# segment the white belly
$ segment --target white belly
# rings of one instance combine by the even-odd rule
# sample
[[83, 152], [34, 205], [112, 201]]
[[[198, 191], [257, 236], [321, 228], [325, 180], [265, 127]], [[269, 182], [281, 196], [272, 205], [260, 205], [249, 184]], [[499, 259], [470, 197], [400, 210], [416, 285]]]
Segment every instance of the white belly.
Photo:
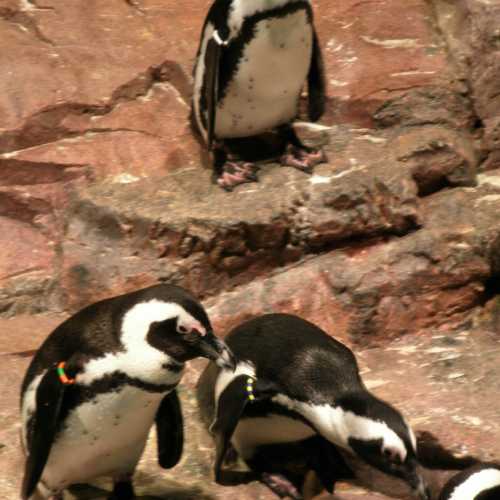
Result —
[[216, 136], [221, 138], [236, 137], [243, 137], [256, 134], [290, 121], [296, 116], [298, 100], [309, 70], [312, 47], [312, 27], [308, 24], [306, 12], [302, 10], [283, 18], [276, 18], [259, 22], [256, 26], [255, 36], [245, 49], [239, 66], [228, 88], [224, 98], [219, 104], [217, 110], [215, 129]]
[[145, 446], [149, 431], [154, 422], [156, 412], [164, 394], [150, 393], [131, 386], [125, 386], [118, 392], [99, 395], [95, 400], [83, 404], [72, 411], [66, 420], [64, 428], [53, 445], [42, 479], [46, 486], [54, 490], [59, 490], [71, 484], [84, 482], [98, 476], [112, 476], [116, 477], [133, 472]]
[[231, 440], [234, 447], [240, 456], [244, 459], [252, 458], [255, 448], [261, 445], [292, 442], [302, 440], [312, 436], [316, 433], [313, 429], [302, 422], [285, 416], [273, 414], [267, 417], [253, 418], [246, 418], [239, 421]]

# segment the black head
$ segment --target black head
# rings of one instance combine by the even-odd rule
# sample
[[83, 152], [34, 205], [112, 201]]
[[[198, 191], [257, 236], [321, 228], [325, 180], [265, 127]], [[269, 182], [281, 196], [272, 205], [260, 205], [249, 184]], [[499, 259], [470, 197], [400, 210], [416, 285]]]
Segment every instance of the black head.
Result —
[[347, 397], [338, 402], [344, 412], [344, 416], [348, 431], [347, 442], [350, 448], [363, 460], [385, 473], [402, 479], [408, 483], [416, 497], [422, 500], [430, 500], [430, 493], [418, 471], [418, 462], [416, 452], [416, 439], [411, 429], [397, 410], [388, 404], [366, 393]]
[[123, 317], [121, 327], [121, 342], [140, 356], [140, 351], [151, 347], [168, 355], [180, 363], [198, 357], [205, 357], [214, 361], [221, 366], [233, 368], [235, 364], [233, 355], [225, 343], [214, 335], [212, 327], [205, 311], [199, 302], [182, 289], [175, 287], [170, 287], [166, 289], [169, 294], [161, 293], [165, 287], [160, 286], [147, 290], [148, 294], [143, 294], [142, 300], [131, 305]]
[[151, 322], [147, 336], [147, 342], [153, 347], [164, 352], [179, 362], [184, 362], [197, 357], [204, 357], [214, 361], [220, 366], [234, 368], [235, 364], [233, 355], [224, 342], [216, 337], [211, 329], [207, 329], [198, 322], [182, 314], [162, 321]]

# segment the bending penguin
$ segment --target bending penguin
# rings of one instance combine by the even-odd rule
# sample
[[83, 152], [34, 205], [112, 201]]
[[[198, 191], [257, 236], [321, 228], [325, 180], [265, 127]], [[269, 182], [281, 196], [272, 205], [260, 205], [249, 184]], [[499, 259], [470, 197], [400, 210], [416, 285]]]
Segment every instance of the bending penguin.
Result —
[[37, 352], [26, 373], [21, 389], [22, 442], [26, 457], [24, 476], [21, 495], [22, 499], [35, 498], [36, 492], [44, 498], [62, 499], [62, 491], [73, 484], [85, 482], [99, 476], [112, 476], [114, 487], [110, 499], [125, 500], [135, 498], [131, 478], [145, 446], [150, 428], [156, 423], [159, 465], [169, 469], [178, 463], [183, 450], [183, 425], [181, 408], [175, 389], [182, 376], [185, 362], [199, 356], [208, 358], [230, 372], [234, 366], [233, 356], [225, 344], [214, 336], [207, 314], [198, 301], [187, 290], [174, 286], [162, 284], [98, 302], [83, 309], [59, 325], [47, 338]]
[[469, 468], [452, 477], [443, 488], [438, 500], [498, 500], [500, 497], [500, 466], [497, 464], [490, 464], [484, 463]]
[[[198, 381], [197, 394], [201, 416], [205, 422], [212, 421], [211, 430], [216, 443], [215, 480], [222, 484], [234, 484], [258, 478], [280, 497], [302, 498], [300, 488], [285, 470], [279, 470], [276, 454], [283, 447], [282, 463], [287, 462], [289, 453], [303, 453], [308, 467], [315, 471], [324, 488], [333, 493], [336, 481], [352, 477], [352, 472], [343, 460], [340, 451], [346, 450], [381, 471], [406, 481], [417, 498], [426, 500], [430, 498], [428, 489], [417, 469], [416, 442], [414, 434], [399, 412], [367, 391], [360, 377], [356, 359], [349, 349], [314, 325], [296, 316], [284, 314], [269, 314], [255, 318], [236, 327], [225, 339], [238, 361], [234, 371], [209, 364]], [[241, 458], [253, 473], [239, 481], [237, 472], [225, 471], [222, 464]]]
[[304, 146], [290, 124], [297, 114], [300, 95], [306, 81], [308, 89], [308, 116], [311, 121], [317, 121], [325, 111], [325, 81], [321, 51], [313, 23], [311, 0], [215, 0], [208, 13], [202, 31], [194, 72], [194, 91], [192, 105], [192, 120], [213, 155], [214, 180], [221, 187], [229, 191], [239, 184], [257, 180], [255, 167], [252, 163], [228, 161], [228, 151], [224, 144], [225, 139], [250, 137], [277, 128], [287, 146], [280, 160], [282, 164], [292, 166], [310, 173], [314, 165], [326, 160], [324, 152]]

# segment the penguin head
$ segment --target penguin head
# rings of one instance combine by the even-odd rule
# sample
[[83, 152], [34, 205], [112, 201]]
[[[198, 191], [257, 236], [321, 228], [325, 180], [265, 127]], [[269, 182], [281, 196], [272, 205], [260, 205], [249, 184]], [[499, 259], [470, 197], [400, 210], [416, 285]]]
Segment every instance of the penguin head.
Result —
[[121, 328], [121, 341], [130, 351], [139, 353], [143, 348], [145, 342], [149, 349], [153, 348], [156, 352], [160, 351], [174, 360], [181, 363], [197, 357], [204, 357], [214, 361], [221, 367], [234, 369], [235, 360], [231, 351], [224, 342], [215, 336], [206, 312], [200, 303], [184, 290], [177, 287], [164, 287], [149, 288], [142, 296], [142, 301], [129, 306], [123, 317]]
[[170, 307], [172, 313], [171, 316], [159, 321], [154, 321], [150, 324], [147, 339], [148, 343], [153, 347], [164, 352], [179, 362], [183, 362], [198, 357], [204, 357], [212, 360], [221, 367], [234, 369], [235, 363], [233, 354], [224, 342], [216, 337], [205, 312], [193, 315], [178, 303], [176, 307]]
[[338, 402], [346, 414], [344, 418], [348, 433], [347, 442], [352, 451], [365, 461], [383, 472], [402, 479], [407, 482], [416, 498], [423, 500], [430, 500], [430, 493], [422, 477], [418, 471], [418, 463], [415, 437], [411, 429], [397, 409], [367, 393], [349, 396]]
[[480, 463], [466, 469], [451, 477], [442, 489], [438, 500], [467, 500], [472, 499], [493, 500], [500, 497], [500, 464], [496, 463]]

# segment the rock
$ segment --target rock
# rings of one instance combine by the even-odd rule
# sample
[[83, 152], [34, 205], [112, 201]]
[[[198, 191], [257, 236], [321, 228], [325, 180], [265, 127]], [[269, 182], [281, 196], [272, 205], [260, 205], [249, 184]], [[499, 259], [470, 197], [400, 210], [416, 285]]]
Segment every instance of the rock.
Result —
[[[81, 298], [70, 307], [81, 307], [90, 291], [93, 296], [95, 288], [107, 295], [129, 283], [137, 287], [137, 278], [142, 283], [164, 279], [185, 285], [201, 296], [212, 295], [219, 291], [244, 282], [312, 253], [323, 252], [352, 238], [366, 239], [388, 234], [404, 234], [419, 225], [415, 185], [404, 166], [400, 175], [394, 176], [396, 159], [387, 158], [369, 166], [363, 162], [376, 154], [385, 155], [386, 140], [372, 142], [340, 129], [335, 131], [335, 143], [331, 149], [337, 157], [335, 163], [317, 168], [314, 176], [310, 177], [293, 169], [271, 166], [261, 170], [259, 190], [253, 185], [241, 188], [235, 194], [227, 194], [210, 183], [208, 171], [183, 170], [157, 182], [144, 181], [127, 184], [103, 184], [93, 187], [78, 195], [68, 216], [67, 231], [63, 245], [63, 287], [69, 295]], [[343, 147], [342, 157], [335, 153]]]
[[498, 27], [500, 20], [500, 5], [495, 2], [486, 2], [479, 0], [463, 0], [456, 2], [449, 0], [433, 0], [437, 15], [437, 20], [442, 31], [445, 35], [451, 53], [457, 66], [467, 78], [477, 117], [477, 126], [482, 128], [482, 148], [485, 159], [484, 168], [489, 169], [499, 168], [499, 148], [497, 124], [500, 117], [500, 97], [498, 93], [498, 74], [500, 70], [500, 32]]
[[[92, 166], [96, 177], [105, 176], [107, 164], [116, 165], [111, 173], [126, 173], [138, 163], [147, 171], [155, 157], [160, 170], [188, 164], [197, 156], [196, 148], [187, 126], [190, 67], [196, 50], [197, 36], [193, 36], [194, 26], [190, 27], [193, 10], [203, 11], [194, 1], [175, 11], [159, 2], [146, 2], [139, 10], [121, 0], [114, 0], [98, 8], [90, 8], [75, 4], [62, 5], [49, 1], [41, 8], [27, 6], [21, 2], [12, 2], [5, 12], [1, 26], [4, 54], [9, 54], [22, 45], [23, 50], [15, 62], [5, 56], [3, 67], [8, 77], [0, 81], [0, 106], [4, 111], [0, 132], [0, 152], [13, 154], [20, 159], [42, 160], [48, 156], [54, 161], [60, 158], [63, 165], [69, 161], [85, 162]], [[166, 37], [165, 27], [172, 22], [176, 27], [176, 38]], [[22, 151], [38, 145], [46, 145], [40, 150]], [[190, 40], [190, 45], [176, 43], [177, 39]], [[102, 156], [95, 153], [96, 149], [105, 151]], [[184, 61], [183, 68], [173, 61]], [[132, 157], [132, 166], [128, 165], [128, 157]]]
[[496, 271], [500, 225], [497, 209], [500, 193], [496, 184], [499, 172], [480, 178], [480, 187], [456, 189], [440, 192], [422, 201], [422, 228], [401, 237], [395, 237], [338, 250], [308, 260], [299, 266], [291, 266], [270, 277], [265, 277], [209, 300], [210, 311], [216, 323], [234, 325], [256, 314], [273, 311], [292, 312], [314, 320], [325, 329], [339, 336], [362, 344], [394, 338], [406, 333], [440, 325], [447, 327], [461, 321], [470, 309], [480, 304], [485, 293], [485, 287], [492, 275], [497, 276]]
[[392, 107], [392, 120], [410, 122], [421, 121], [433, 114], [435, 121], [468, 122], [470, 104], [460, 96], [464, 89], [455, 76], [447, 61], [446, 46], [432, 25], [432, 9], [427, 2], [419, 0], [406, 1], [404, 7], [396, 0], [368, 2], [358, 2], [354, 0], [333, 3], [326, 0], [319, 0], [315, 5], [316, 21], [320, 38], [324, 47], [330, 101], [328, 121], [354, 123], [360, 126], [373, 126], [373, 114], [381, 120], [376, 111], [390, 103], [401, 103], [396, 118], [394, 105], [388, 105]]
[[[467, 84], [473, 52], [483, 43], [490, 58], [494, 56], [492, 28], [485, 16], [496, 11], [471, 0], [454, 7], [443, 1], [431, 5], [423, 0], [412, 0], [403, 7], [395, 0], [362, 4], [353, 0], [336, 5], [319, 0], [314, 8], [328, 76], [329, 106], [323, 123], [346, 123], [328, 130], [302, 127], [302, 133], [315, 144], [327, 139], [330, 163], [317, 169], [311, 180], [295, 172], [278, 171], [275, 166], [263, 168], [260, 187], [247, 186], [228, 196], [209, 185], [209, 172], [201, 168], [203, 151], [191, 134], [187, 119], [191, 89], [190, 75], [203, 19], [210, 2], [185, 1], [181, 7], [156, 0], [133, 1], [113, 0], [101, 6], [8, 0], [0, 12], [0, 33], [3, 43], [4, 78], [0, 79], [0, 164], [5, 201], [27, 195], [24, 202], [4, 201], [10, 224], [29, 221], [34, 241], [50, 241], [54, 252], [42, 274], [32, 275], [29, 265], [21, 266], [4, 288], [0, 308], [10, 314], [32, 308], [77, 308], [97, 297], [118, 293], [162, 279], [186, 285], [204, 297], [229, 289], [313, 255], [353, 244], [409, 233], [422, 225], [418, 198], [449, 186], [473, 185], [477, 160], [490, 170], [496, 167], [496, 116], [485, 103], [481, 116], [487, 132], [480, 149], [474, 141], [478, 92], [469, 94]], [[452, 36], [467, 9], [475, 15], [467, 40], [456, 41]], [[463, 63], [449, 60], [447, 49], [468, 54]], [[391, 298], [385, 301], [384, 308], [398, 310]], [[448, 7], [453, 16], [442, 15], [440, 8]], [[33, 294], [43, 291], [43, 300], [35, 300]], [[362, 126], [381, 127], [381, 131], [358, 128]], [[175, 24], [175, 37], [165, 28]], [[9, 53], [21, 54], [14, 64]], [[27, 215], [17, 213], [27, 206]]]
[[445, 186], [475, 186], [476, 179], [477, 156], [473, 145], [468, 137], [451, 131], [443, 127], [427, 127], [398, 134], [394, 142], [397, 159], [407, 163], [418, 186], [420, 195], [424, 196], [441, 189]]
[[386, 100], [373, 114], [373, 120], [378, 127], [408, 126], [443, 125], [464, 132], [473, 127], [475, 119], [470, 99], [464, 95], [465, 91], [458, 92], [439, 87], [430, 86], [411, 90], [401, 95], [397, 95]]

